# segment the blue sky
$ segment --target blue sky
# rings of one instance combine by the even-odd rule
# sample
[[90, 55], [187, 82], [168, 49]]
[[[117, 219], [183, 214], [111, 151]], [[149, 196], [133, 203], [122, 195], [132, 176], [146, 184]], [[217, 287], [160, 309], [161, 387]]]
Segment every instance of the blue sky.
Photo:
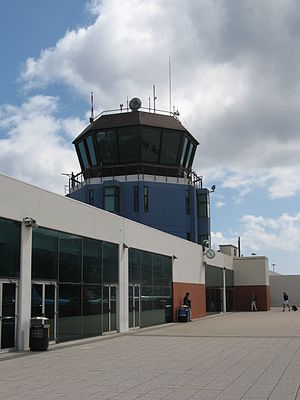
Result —
[[180, 120], [200, 142], [194, 164], [196, 172], [204, 177], [204, 184], [209, 187], [215, 184], [217, 188], [211, 196], [212, 234], [214, 245], [231, 242], [235, 244], [240, 235], [243, 255], [266, 255], [279, 273], [299, 274], [300, 238], [300, 137], [299, 133], [300, 119], [300, 9], [297, 0], [204, 1], [191, 0], [183, 4], [180, 0], [124, 0], [94, 1], [72, 0], [20, 0], [12, 2], [4, 1], [0, 3], [1, 86], [0, 97], [0, 172], [35, 185], [63, 194], [65, 181], [62, 172], [80, 171], [71, 142], [88, 123], [90, 90], [95, 91], [95, 113], [127, 103], [125, 98], [140, 97], [145, 105], [155, 82], [157, 89], [157, 108], [168, 109], [168, 57], [172, 59], [172, 103], [180, 112]]

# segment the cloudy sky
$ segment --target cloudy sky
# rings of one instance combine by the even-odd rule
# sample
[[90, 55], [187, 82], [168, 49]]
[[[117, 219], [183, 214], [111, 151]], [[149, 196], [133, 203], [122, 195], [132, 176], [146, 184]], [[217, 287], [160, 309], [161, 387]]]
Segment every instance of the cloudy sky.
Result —
[[80, 170], [71, 142], [88, 123], [90, 90], [94, 91], [96, 112], [126, 104], [126, 98], [139, 97], [146, 106], [154, 83], [157, 89], [157, 108], [169, 110], [168, 73], [169, 55], [172, 62], [172, 103], [180, 113], [180, 120], [200, 142], [194, 165], [196, 172], [204, 177], [204, 185], [209, 187], [215, 184], [217, 188], [211, 197], [212, 235], [215, 244], [236, 242], [239, 235], [243, 254], [267, 255], [276, 272], [291, 274], [300, 274], [300, 9], [298, 0], [163, 0], [109, 0], [105, 1], [63, 0], [17, 0], [0, 3], [1, 88], [0, 95], [0, 172], [62, 194], [67, 180], [60, 174]]

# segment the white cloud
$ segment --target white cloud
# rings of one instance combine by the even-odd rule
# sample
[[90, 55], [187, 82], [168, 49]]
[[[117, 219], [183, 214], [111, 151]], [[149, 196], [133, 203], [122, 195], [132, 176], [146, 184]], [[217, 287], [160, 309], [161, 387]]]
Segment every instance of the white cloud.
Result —
[[[0, 139], [0, 158], [1, 172], [30, 183], [62, 194], [64, 193], [64, 184], [66, 184], [66, 178], [61, 176], [61, 173], [75, 171], [79, 169], [75, 151], [69, 138], [74, 127], [73, 138], [77, 135], [80, 130], [84, 126], [82, 122], [75, 118], [60, 119], [56, 118], [55, 114], [59, 105], [59, 98], [48, 96], [34, 96], [29, 98], [19, 107], [8, 104], [0, 106], [0, 131], [5, 132], [4, 138]], [[68, 135], [65, 140], [64, 132]]]
[[277, 218], [267, 218], [262, 216], [246, 215], [242, 218], [242, 225], [243, 229], [242, 240], [243, 246], [250, 254], [252, 251], [263, 254], [266, 254], [272, 250], [279, 250], [284, 253], [290, 252], [290, 251], [298, 253], [300, 252], [300, 212], [292, 216], [286, 213]]
[[268, 186], [270, 198], [276, 198], [293, 196], [300, 191], [300, 138], [299, 134], [300, 118], [299, 108], [300, 76], [298, 53], [300, 42], [300, 14], [298, 5], [292, 0], [281, 1], [277, 0], [234, 2], [191, 1], [183, 3], [178, 0], [123, 0], [121, 5], [118, 0], [102, 1], [92, 0], [87, 5], [96, 20], [89, 26], [68, 32], [51, 48], [43, 50], [37, 59], [29, 58], [26, 62], [21, 77], [27, 89], [45, 86], [53, 82], [62, 82], [86, 97], [90, 90], [94, 89], [97, 108], [117, 108], [119, 103], [126, 103], [126, 97], [139, 96], [148, 106], [148, 96], [152, 94], [152, 84], [156, 82], [158, 98], [157, 108], [168, 108], [168, 56], [172, 55], [173, 87], [173, 102], [179, 108], [183, 122], [200, 142], [195, 168], [201, 176], [205, 171], [207, 179], [214, 179], [218, 174], [224, 187], [236, 188], [240, 192], [237, 203], [255, 186]]

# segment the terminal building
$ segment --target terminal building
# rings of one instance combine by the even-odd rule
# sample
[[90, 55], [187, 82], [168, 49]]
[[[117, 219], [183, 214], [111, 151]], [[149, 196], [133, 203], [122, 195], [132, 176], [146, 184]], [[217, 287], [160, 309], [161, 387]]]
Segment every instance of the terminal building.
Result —
[[0, 350], [17, 349], [28, 350], [30, 317], [45, 315], [50, 321], [50, 341], [54, 343], [120, 332], [177, 321], [178, 310], [187, 291], [191, 294], [193, 319], [212, 313], [250, 310], [250, 294], [255, 291], [259, 311], [270, 309], [268, 262], [267, 257], [240, 257], [235, 246], [220, 246], [220, 250], [215, 252], [206, 248], [210, 243], [209, 190], [202, 187], [202, 180], [192, 172], [192, 163], [198, 143], [174, 116], [135, 110], [99, 116], [74, 141], [82, 171], [79, 175], [72, 174], [70, 178], [70, 194], [66, 197], [52, 193], [0, 174], [1, 199], [0, 212]]

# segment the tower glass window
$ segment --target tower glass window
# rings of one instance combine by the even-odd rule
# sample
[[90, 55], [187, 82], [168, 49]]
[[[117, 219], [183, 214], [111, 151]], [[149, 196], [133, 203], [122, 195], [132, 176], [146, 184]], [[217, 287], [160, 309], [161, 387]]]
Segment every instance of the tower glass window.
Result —
[[142, 133], [142, 161], [158, 162], [159, 160], [160, 141], [161, 139], [161, 131], [158, 129], [148, 127], [144, 127]]
[[94, 148], [93, 141], [91, 136], [88, 136], [86, 140], [89, 152], [92, 165], [93, 166], [95, 166], [97, 163]]
[[116, 212], [120, 212], [120, 201], [119, 188], [117, 187], [104, 187], [103, 197], [104, 197], [103, 202], [105, 211]]
[[94, 205], [94, 191], [93, 189], [89, 189], [89, 203], [90, 205]]
[[202, 217], [209, 218], [209, 197], [207, 194], [203, 194], [197, 193], [197, 213], [198, 217]]
[[146, 185], [144, 188], [144, 212], [148, 212], [148, 188]]
[[82, 142], [80, 142], [78, 146], [79, 146], [79, 149], [82, 161], [85, 169], [89, 167], [89, 165], [86, 152], [83, 140]]
[[185, 155], [188, 142], [187, 136], [186, 138], [185, 136], [184, 141], [182, 152], [180, 163], [180, 165], [183, 165], [183, 163]]
[[189, 215], [190, 213], [190, 190], [186, 190], [185, 193], [186, 197], [185, 195], [186, 205], [186, 214]]
[[134, 212], [139, 212], [139, 188], [140, 187], [136, 186], [134, 188]]
[[97, 133], [96, 136], [97, 146], [101, 161], [105, 164], [110, 164], [118, 162], [117, 139], [115, 130], [108, 130], [106, 131], [102, 131]]
[[193, 146], [191, 142], [189, 142], [189, 146], [188, 150], [187, 157], [185, 164], [185, 168], [188, 168], [190, 163], [191, 156], [192, 154]]
[[137, 162], [139, 157], [139, 150], [138, 131], [138, 127], [127, 127], [118, 129], [119, 142], [120, 158], [120, 162]]
[[175, 131], [164, 131], [163, 134], [162, 142], [161, 157], [161, 162], [167, 164], [174, 165], [176, 164], [178, 151], [181, 135]]

